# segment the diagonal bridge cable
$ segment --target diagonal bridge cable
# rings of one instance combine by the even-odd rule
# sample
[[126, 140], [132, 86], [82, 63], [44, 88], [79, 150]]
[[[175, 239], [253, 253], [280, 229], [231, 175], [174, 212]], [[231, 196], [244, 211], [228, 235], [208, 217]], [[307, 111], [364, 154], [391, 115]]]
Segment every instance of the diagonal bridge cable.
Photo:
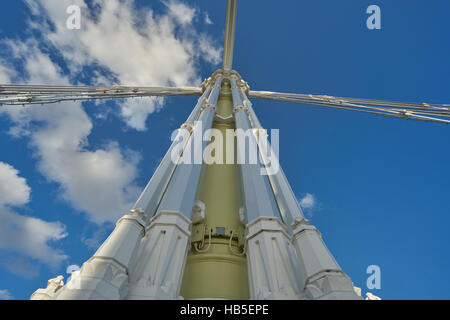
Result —
[[130, 98], [140, 97], [163, 96], [199, 96], [202, 92], [202, 88], [190, 87], [164, 87], [160, 86], [156, 87], [122, 86], [100, 87], [82, 86], [56, 86], [34, 85], [0, 85], [0, 105], [16, 105], [39, 104], [44, 104], [55, 103], [65, 101], [81, 101], [99, 99]]
[[446, 104], [413, 103], [401, 102], [395, 102], [378, 100], [351, 98], [346, 98], [321, 95], [282, 93], [266, 91], [249, 91], [249, 98], [256, 98], [269, 100], [293, 102], [311, 105], [321, 106], [336, 109], [363, 112], [390, 117], [414, 120], [436, 122], [450, 124], [450, 105]]
[[[106, 87], [96, 86], [61, 86], [39, 85], [0, 85], [0, 105], [27, 105], [56, 103], [64, 101], [82, 101], [100, 99], [131, 98], [159, 96], [199, 96], [203, 93], [201, 88], [193, 87], [136, 86], [110, 86]], [[323, 95], [284, 93], [265, 91], [249, 91], [249, 98], [254, 98], [278, 101], [287, 101], [336, 109], [363, 112], [389, 117], [413, 120], [446, 123], [450, 123], [450, 105], [446, 104], [413, 103], [405, 102], [397, 102], [355, 98], [346, 98]]]

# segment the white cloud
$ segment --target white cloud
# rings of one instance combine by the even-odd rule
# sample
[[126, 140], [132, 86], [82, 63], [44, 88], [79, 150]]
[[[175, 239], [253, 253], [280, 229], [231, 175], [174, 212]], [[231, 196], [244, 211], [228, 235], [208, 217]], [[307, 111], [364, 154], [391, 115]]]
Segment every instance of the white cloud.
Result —
[[18, 176], [19, 172], [14, 168], [8, 164], [0, 161], [0, 206], [7, 205], [21, 205], [25, 204], [29, 201], [30, 193], [30, 189], [26, 182], [24, 178]]
[[191, 8], [180, 2], [172, 0], [169, 1], [165, 3], [169, 9], [169, 12], [171, 16], [173, 16], [181, 25], [191, 24], [195, 15], [196, 11], [195, 9]]
[[[98, 249], [100, 246], [111, 232], [114, 226], [111, 224], [105, 224], [95, 230], [96, 231], [90, 232], [87, 230], [83, 231], [83, 235], [81, 237], [81, 241], [90, 249]], [[89, 229], [91, 228], [86, 228]], [[90, 234], [88, 235], [85, 234]]]
[[[63, 56], [72, 74], [78, 74], [85, 66], [94, 66], [105, 71], [108, 75], [95, 74], [92, 83], [139, 85], [172, 85], [177, 86], [198, 85], [202, 82], [197, 72], [197, 63], [202, 59], [213, 64], [219, 64], [221, 49], [215, 47], [213, 41], [204, 34], [196, 32], [192, 23], [198, 11], [178, 1], [172, 0], [164, 2], [168, 12], [157, 14], [150, 9], [135, 9], [133, 0], [95, 0], [94, 4], [99, 8], [94, 17], [88, 13], [87, 6], [83, 0], [39, 0], [40, 9], [35, 18], [44, 16], [50, 21], [53, 28], [42, 23], [37, 27]], [[139, 112], [129, 117], [130, 103], [133, 107], [135, 102], [120, 103], [122, 110], [120, 114], [128, 126], [137, 130], [146, 130], [145, 123], [148, 115], [157, 110], [161, 103], [161, 99], [151, 98], [146, 100], [146, 108], [139, 107]], [[81, 21], [81, 30], [68, 30], [65, 23], [67, 16], [65, 9], [70, 4], [78, 4], [84, 14]], [[35, 1], [31, 2], [35, 11]]]
[[0, 265], [11, 273], [20, 276], [24, 278], [31, 279], [35, 278], [40, 272], [40, 265], [31, 259], [19, 253], [10, 251], [2, 250], [0, 257]]
[[205, 23], [208, 25], [212, 25], [213, 23], [208, 14], [209, 13], [205, 13]]
[[16, 75], [15, 71], [8, 67], [4, 65], [6, 63], [0, 59], [0, 83], [6, 83], [10, 82], [10, 78], [11, 79]]
[[[197, 33], [193, 25], [197, 11], [178, 1], [173, 0], [166, 2], [166, 12], [157, 13], [147, 8], [136, 9], [132, 0], [93, 0], [92, 5], [96, 8], [94, 13], [88, 11], [84, 0], [25, 0], [33, 14], [30, 25], [42, 37], [23, 40], [2, 39], [2, 44], [10, 49], [11, 54], [8, 61], [0, 60], [0, 81], [39, 84], [65, 84], [76, 83], [78, 76], [86, 74], [86, 69], [92, 70], [90, 83], [140, 85], [199, 85], [201, 80], [196, 67], [201, 58], [213, 64], [220, 61], [220, 51], [205, 34]], [[59, 184], [62, 197], [75, 208], [86, 213], [89, 219], [98, 224], [114, 221], [128, 210], [137, 198], [139, 189], [135, 182], [139, 157], [135, 152], [121, 148], [116, 141], [97, 148], [90, 147], [88, 138], [93, 128], [93, 123], [78, 101], [58, 104], [20, 108], [16, 107], [2, 107], [0, 114], [6, 113], [14, 123], [9, 132], [16, 137], [27, 136], [38, 160], [38, 168], [48, 180]], [[159, 110], [163, 104], [163, 98], [148, 98], [140, 100], [124, 100], [119, 103], [120, 111], [116, 113], [129, 127], [140, 131], [145, 130], [148, 115]], [[66, 28], [66, 8], [74, 3], [82, 8], [81, 30], [70, 30]], [[57, 64], [41, 47], [42, 43], [60, 57]], [[24, 73], [19, 77], [14, 71], [12, 60], [23, 65]], [[65, 64], [69, 72], [58, 65]], [[105, 118], [98, 113], [96, 119]]]
[[200, 52], [202, 52], [204, 59], [208, 62], [212, 64], [217, 64], [221, 61], [223, 49], [221, 48], [215, 48], [211, 43], [206, 37], [201, 37], [203, 38], [200, 38], [199, 46]]
[[10, 300], [14, 299], [10, 292], [7, 290], [0, 290], [0, 300]]
[[[99, 7], [95, 17], [87, 14], [86, 5], [83, 0], [26, 0], [33, 15], [29, 26], [43, 37], [21, 40], [1, 39], [2, 45], [10, 50], [8, 60], [0, 59], [0, 83], [58, 84], [66, 85], [71, 83], [89, 67], [92, 71], [91, 84], [166, 85], [199, 85], [201, 80], [196, 66], [200, 59], [213, 63], [219, 63], [221, 52], [205, 34], [197, 34], [192, 25], [197, 11], [175, 1], [167, 2], [168, 13], [156, 15], [152, 10], [138, 12], [133, 6], [134, 2], [130, 0], [94, 0], [93, 4]], [[88, 138], [94, 125], [79, 101], [42, 106], [22, 107], [1, 107], [0, 113], [8, 116], [13, 124], [9, 130], [10, 135], [19, 138], [27, 137], [36, 157], [39, 170], [47, 179], [60, 185], [60, 196], [78, 210], [86, 213], [89, 220], [97, 224], [114, 221], [128, 210], [136, 199], [140, 190], [135, 183], [139, 155], [133, 151], [124, 149], [116, 142], [110, 142], [101, 147], [91, 148]], [[0, 250], [7, 261], [0, 261], [1, 265], [18, 274], [36, 274], [35, 261], [55, 268], [68, 258], [62, 251], [54, 247], [54, 242], [65, 238], [67, 234], [65, 226], [59, 222], [48, 222], [38, 218], [18, 214], [10, 207], [28, 204], [30, 197], [30, 189], [17, 170], [5, 163], [0, 163]], [[129, 127], [140, 131], [145, 130], [148, 115], [159, 110], [163, 105], [163, 98], [148, 98], [140, 100], [125, 100], [119, 103], [120, 109], [117, 113]], [[75, 31], [66, 29], [66, 7], [77, 3], [83, 10], [82, 29]], [[42, 47], [49, 47], [61, 58], [57, 64]], [[0, 290], [0, 297], [12, 297], [7, 290]], [[16, 66], [17, 62], [24, 69], [18, 74]], [[63, 63], [70, 72], [64, 72]]]
[[304, 209], [311, 209], [316, 205], [316, 201], [315, 197], [311, 194], [310, 193], [306, 193], [305, 196], [300, 199], [300, 206]]
[[12, 211], [8, 206], [15, 206], [24, 205], [29, 202], [30, 194], [30, 189], [24, 178], [19, 176], [19, 171], [8, 164], [0, 162], [0, 249], [7, 251], [13, 251], [21, 254], [53, 267], [57, 266], [68, 257], [59, 250], [51, 247], [50, 243], [61, 239], [67, 236], [64, 226], [58, 222], [47, 222], [37, 218], [29, 217], [18, 214]]
[[145, 120], [146, 120], [148, 114], [150, 114], [162, 108], [163, 99], [143, 97], [138, 99], [127, 99], [122, 105], [121, 114], [129, 126], [139, 131], [144, 131], [146, 128]]
[[52, 267], [56, 267], [68, 257], [61, 250], [51, 247], [49, 243], [62, 239], [66, 237], [65, 226], [58, 222], [47, 222], [37, 218], [24, 216], [12, 212], [3, 206], [0, 210], [0, 249], [17, 252]]
[[[100, 224], [106, 221], [114, 221], [128, 210], [138, 195], [138, 188], [134, 183], [137, 173], [137, 164], [140, 158], [136, 153], [128, 150], [121, 150], [117, 143], [112, 142], [101, 148], [94, 150], [86, 150], [89, 145], [88, 138], [93, 126], [92, 122], [81, 106], [80, 102], [67, 102], [67, 103], [25, 107], [3, 107], [1, 112], [6, 112], [14, 123], [10, 131], [15, 136], [29, 136], [31, 144], [38, 158], [38, 166], [41, 172], [51, 181], [59, 183], [62, 193], [62, 197], [79, 210], [87, 213], [90, 220]], [[34, 40], [30, 40], [25, 43], [11, 41], [10, 45], [14, 52], [15, 58], [23, 59], [25, 71], [30, 77], [25, 82], [42, 83], [68, 83], [68, 79], [61, 75], [61, 71], [58, 66], [51, 61], [49, 57], [40, 50]], [[33, 65], [32, 61], [39, 61], [41, 68], [37, 68]]]

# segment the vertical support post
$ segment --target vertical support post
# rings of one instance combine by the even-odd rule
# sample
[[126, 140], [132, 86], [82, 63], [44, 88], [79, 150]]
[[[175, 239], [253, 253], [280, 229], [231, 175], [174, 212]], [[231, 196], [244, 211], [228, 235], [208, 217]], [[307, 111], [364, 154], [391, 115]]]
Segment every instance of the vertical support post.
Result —
[[223, 57], [223, 71], [227, 72], [232, 70], [233, 53], [234, 49], [235, 29], [237, 10], [237, 0], [227, 0], [227, 5], [226, 26], [225, 29], [224, 50]]
[[[266, 130], [263, 129], [257, 116], [252, 107], [252, 104], [246, 95], [244, 86], [241, 85], [240, 90], [240, 94], [243, 99], [243, 104], [249, 111], [249, 115], [254, 132], [257, 139], [258, 143], [264, 145], [266, 150], [258, 149], [263, 162], [266, 167], [269, 166], [276, 167], [275, 173], [273, 170], [268, 170], [268, 178], [279, 209], [282, 220], [285, 224], [290, 234], [292, 234], [291, 225], [297, 219], [302, 219], [304, 216], [293, 191], [279, 163], [279, 160], [277, 156], [273, 151], [270, 144], [267, 139], [267, 135]], [[270, 160], [268, 157], [267, 151], [270, 151]]]
[[158, 212], [165, 211], [177, 211], [183, 214], [185, 217], [190, 218], [191, 211], [194, 203], [196, 190], [200, 175], [203, 163], [203, 151], [206, 145], [206, 141], [202, 140], [206, 131], [212, 127], [214, 116], [222, 79], [220, 74], [215, 81], [215, 85], [211, 93], [207, 104], [203, 106], [203, 109], [186, 146], [185, 151], [188, 150], [192, 151], [190, 159], [186, 159], [189, 163], [179, 163], [175, 171], [170, 183], [158, 209]]
[[222, 74], [217, 74], [215, 84], [205, 105], [203, 105], [198, 120], [193, 127], [193, 131], [183, 152], [194, 151], [190, 158], [183, 158], [177, 166], [159, 206], [156, 215], [151, 219], [150, 224], [146, 231], [146, 235], [142, 240], [140, 249], [136, 259], [137, 263], [132, 273], [128, 299], [178, 299], [188, 250], [191, 231], [191, 222], [190, 218], [200, 177], [203, 161], [203, 151], [206, 143], [203, 139], [205, 132], [212, 127], [213, 120], [222, 80]]
[[186, 147], [189, 139], [187, 139], [183, 136], [186, 132], [181, 131], [185, 129], [192, 133], [195, 121], [198, 119], [203, 107], [207, 102], [212, 89], [211, 81], [209, 82], [203, 94], [199, 99], [196, 105], [187, 120], [182, 126], [177, 136], [173, 142], [142, 193], [134, 206], [135, 209], [143, 207], [146, 218], [146, 222], [155, 214], [172, 176], [178, 163], [180, 156], [175, 159], [173, 159], [172, 153], [179, 143], [183, 144], [181, 147], [183, 151]]
[[[326, 246], [318, 230], [313, 226], [309, 225], [309, 221], [305, 219], [301, 209], [286, 177], [281, 167], [278, 162], [279, 170], [273, 174], [268, 175], [269, 179], [282, 219], [286, 223], [300, 263], [299, 273], [301, 289], [305, 298], [310, 299], [359, 299], [353, 289], [353, 285], [351, 279], [343, 272]], [[259, 143], [261, 143], [261, 139], [267, 139], [267, 134], [261, 125], [246, 94], [246, 83], [241, 83], [240, 94], [243, 100], [243, 104], [249, 111], [249, 115], [255, 134]], [[272, 150], [270, 161], [265, 151], [259, 149], [263, 163], [267, 166], [271, 161], [278, 161]], [[268, 141], [263, 141], [267, 149], [270, 150], [270, 145]]]
[[[248, 221], [246, 238], [247, 246], [247, 254], [251, 299], [299, 299], [300, 289], [297, 267], [295, 263], [296, 255], [285, 226], [279, 219], [279, 212], [273, 194], [266, 176], [261, 174], [261, 165], [256, 154], [256, 164], [246, 163], [245, 153], [259, 151], [250, 149], [252, 144], [257, 148], [257, 143], [252, 131], [247, 109], [243, 104], [236, 81], [237, 77], [232, 75], [230, 79], [234, 106], [236, 126], [237, 130], [242, 130], [249, 139], [249, 149], [245, 145], [245, 139], [239, 139], [239, 132], [237, 141], [238, 159], [245, 160], [240, 165], [246, 211]], [[249, 161], [251, 156], [249, 153]]]
[[[245, 244], [245, 221], [239, 213], [242, 209], [241, 183], [238, 174], [239, 169], [235, 162], [229, 161], [235, 154], [235, 137], [229, 134], [234, 131], [233, 107], [229, 81], [224, 80], [222, 84], [213, 125], [213, 136], [217, 141], [215, 152], [216, 161], [212, 163], [205, 158], [205, 165], [202, 170], [199, 186], [196, 195], [195, 213], [192, 219], [193, 224], [190, 250], [186, 262], [180, 294], [186, 299], [249, 299], [248, 272], [247, 259], [242, 251]], [[212, 154], [205, 149], [205, 156]], [[209, 238], [209, 230], [211, 230], [211, 238]]]
[[[268, 181], [266, 176], [261, 175], [261, 164], [258, 158], [258, 148], [256, 139], [252, 132], [252, 128], [248, 116], [248, 109], [243, 104], [236, 82], [236, 77], [232, 76], [230, 81], [232, 93], [235, 119], [236, 124], [237, 146], [237, 150], [238, 158], [242, 179], [245, 202], [247, 211], [246, 213], [249, 222], [261, 216], [270, 217], [278, 217], [279, 213]], [[254, 163], [250, 163], [253, 157]]]

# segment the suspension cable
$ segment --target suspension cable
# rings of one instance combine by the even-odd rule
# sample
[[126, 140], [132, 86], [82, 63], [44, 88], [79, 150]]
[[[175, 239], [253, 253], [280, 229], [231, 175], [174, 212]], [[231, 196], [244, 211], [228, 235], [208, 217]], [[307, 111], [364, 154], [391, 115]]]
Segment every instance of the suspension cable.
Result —
[[202, 88], [190, 87], [137, 87], [123, 86], [101, 87], [77, 86], [54, 86], [32, 85], [0, 85], [0, 105], [22, 105], [45, 104], [56, 103], [66, 101], [79, 101], [103, 99], [128, 98], [166, 96], [199, 96], [202, 92]]
[[261, 91], [250, 91], [249, 97], [279, 101], [286, 101], [338, 109], [370, 113], [390, 117], [412, 120], [438, 122], [450, 124], [450, 105], [444, 104], [413, 103], [395, 102], [365, 99], [344, 98], [320, 95], [314, 95], [298, 94]]

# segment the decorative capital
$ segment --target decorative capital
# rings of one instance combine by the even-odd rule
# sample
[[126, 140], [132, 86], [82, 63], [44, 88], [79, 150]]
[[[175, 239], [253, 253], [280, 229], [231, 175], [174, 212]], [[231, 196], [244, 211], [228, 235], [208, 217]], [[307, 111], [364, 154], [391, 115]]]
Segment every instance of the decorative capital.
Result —
[[302, 218], [298, 217], [297, 216], [291, 226], [292, 228], [293, 229], [294, 229], [298, 226], [303, 225], [309, 225], [310, 223], [310, 221], [308, 219], [301, 217]]
[[229, 78], [231, 79], [229, 80], [234, 80], [238, 83], [240, 80], [240, 76], [234, 73], [232, 74], [231, 74]]
[[222, 70], [220, 69], [216, 71], [208, 78], [203, 81], [202, 86], [202, 92], [205, 92], [206, 88], [208, 87], [212, 88], [215, 87], [215, 84], [218, 77], [220, 77], [224, 78], [224, 74]]
[[210, 77], [206, 79], [205, 79], [201, 86], [202, 88], [202, 93], [204, 93], [205, 92], [207, 87], [208, 87], [212, 88], [214, 85], [215, 81], [216, 80], [211, 77]]
[[248, 108], [244, 106], [240, 105], [238, 106], [237, 106], [233, 109], [234, 113], [236, 113], [240, 111], [242, 111], [246, 113], [248, 115], [249, 113]]
[[240, 89], [244, 91], [248, 97], [250, 89], [250, 88], [248, 84], [248, 83], [241, 79], [241, 81], [239, 83]]
[[231, 80], [235, 80], [237, 84], [237, 88], [241, 90], [244, 90], [247, 95], [249, 94], [249, 85], [244, 80], [243, 81], [241, 76], [237, 71], [233, 70], [229, 71], [225, 71], [221, 69], [217, 69], [209, 78], [205, 79], [205, 80], [202, 85], [202, 91], [204, 92], [208, 86], [212, 88], [215, 87], [215, 83], [217, 79], [219, 76], [223, 78], [223, 83], [227, 83], [226, 82]]
[[255, 127], [254, 126], [253, 131], [255, 135], [255, 136], [260, 137], [260, 136], [263, 137], [268, 137], [268, 135], [267, 130], [261, 127]]
[[180, 127], [180, 129], [185, 129], [189, 131], [191, 133], [193, 132], [194, 128], [194, 124], [191, 122], [187, 122], [183, 123]]
[[201, 110], [210, 109], [215, 110], [215, 105], [214, 105], [210, 103], [206, 103], [202, 105]]
[[322, 236], [315, 226], [311, 225], [310, 226], [309, 220], [308, 220], [304, 218], [296, 218], [292, 224], [293, 236], [293, 238], [297, 238], [309, 233], [315, 233], [321, 238], [323, 237]]
[[145, 228], [146, 223], [145, 225], [146, 218], [144, 209], [140, 208], [135, 208], [130, 210], [128, 214], [121, 217], [116, 223], [116, 227], [120, 225], [122, 222], [127, 221], [132, 221], [136, 223], [137, 223], [144, 228]]
[[139, 217], [143, 219], [145, 219], [145, 216], [144, 209], [140, 208], [134, 208], [136, 209], [131, 209], [129, 213], [131, 216], [135, 216]]

